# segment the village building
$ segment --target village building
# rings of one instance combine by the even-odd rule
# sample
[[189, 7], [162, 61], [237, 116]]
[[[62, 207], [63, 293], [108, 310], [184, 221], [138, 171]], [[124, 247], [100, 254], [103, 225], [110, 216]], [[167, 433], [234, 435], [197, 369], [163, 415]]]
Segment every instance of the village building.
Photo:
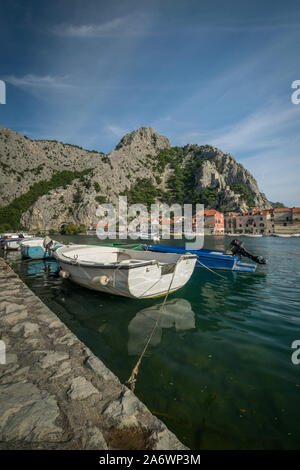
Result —
[[243, 213], [231, 212], [226, 213], [224, 217], [225, 233], [250, 234], [255, 234], [270, 235], [274, 233], [300, 233], [300, 208], [277, 208], [265, 210], [255, 207]]
[[293, 208], [292, 211], [292, 218], [293, 222], [297, 222], [299, 221], [300, 223], [300, 207], [296, 208]]
[[295, 207], [291, 208], [278, 208], [273, 210], [274, 214], [275, 229], [275, 233], [300, 233], [300, 208]]
[[277, 223], [291, 222], [293, 217], [293, 209], [289, 208], [276, 208], [271, 210], [273, 212], [274, 218], [274, 222]]
[[[224, 214], [213, 209], [209, 209], [204, 211], [204, 234], [208, 235], [213, 234], [224, 234]], [[193, 223], [195, 223], [196, 219], [196, 214], [193, 220]], [[201, 215], [203, 214], [202, 212]]]
[[262, 210], [255, 207], [250, 209], [246, 212], [240, 213], [227, 213], [224, 218], [225, 222], [225, 232], [228, 233], [251, 234], [258, 234], [269, 235], [273, 233], [275, 225], [274, 222], [274, 216], [272, 210]]

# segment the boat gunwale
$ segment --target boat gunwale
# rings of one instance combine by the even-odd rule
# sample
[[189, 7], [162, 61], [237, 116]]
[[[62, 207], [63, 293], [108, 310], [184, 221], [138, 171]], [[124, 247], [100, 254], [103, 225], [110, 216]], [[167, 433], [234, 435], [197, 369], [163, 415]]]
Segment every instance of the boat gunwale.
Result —
[[[72, 259], [68, 258], [62, 253], [58, 252], [59, 248], [55, 252], [55, 259], [60, 262], [74, 266], [83, 266], [86, 268], [90, 268], [117, 269], [124, 269], [128, 270], [141, 267], [150, 266], [156, 264], [161, 267], [168, 263], [162, 263], [154, 259], [146, 261], [142, 261], [138, 263], [130, 265], [131, 264], [121, 264], [121, 262], [117, 262], [108, 264], [99, 263], [90, 261], [91, 262], [77, 259]], [[197, 254], [179, 254], [180, 256], [177, 261], [182, 260], [192, 259], [196, 259], [195, 265], [197, 261]]]
[[[170, 245], [170, 247], [175, 251], [170, 251], [156, 250], [155, 248], [159, 247], [162, 246], [169, 247], [168, 245], [146, 245], [148, 244], [142, 245], [143, 249], [145, 248], [143, 247], [151, 247], [150, 249], [145, 249], [145, 251], [159, 252], [164, 253], [177, 253], [181, 250], [183, 254], [187, 254], [189, 253], [197, 256], [197, 258], [200, 256], [204, 258], [211, 258], [215, 259], [216, 258], [218, 259], [219, 256], [222, 256], [221, 260], [226, 260], [230, 261], [235, 260], [237, 261], [241, 259], [236, 255], [227, 253], [222, 250], [211, 250], [211, 253], [208, 248], [207, 250], [209, 251], [202, 252], [199, 254], [196, 253], [201, 251], [201, 249], [197, 250], [198, 249], [193, 249], [189, 250], [182, 247], [174, 246]], [[154, 247], [153, 251], [151, 248]], [[216, 253], [219, 252], [221, 253]]]

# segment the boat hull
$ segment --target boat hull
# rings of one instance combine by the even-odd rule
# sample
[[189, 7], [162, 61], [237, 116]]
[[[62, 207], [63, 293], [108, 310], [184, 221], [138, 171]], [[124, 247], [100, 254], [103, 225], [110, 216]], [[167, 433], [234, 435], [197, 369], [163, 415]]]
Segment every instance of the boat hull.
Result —
[[196, 268], [206, 268], [222, 270], [226, 270], [246, 272], [255, 272], [257, 265], [252, 263], [245, 263], [240, 261], [239, 257], [233, 255], [229, 255], [224, 252], [225, 251], [217, 250], [202, 249], [198, 250], [187, 250], [183, 247], [178, 246], [158, 245], [144, 245], [143, 247], [144, 249], [156, 252], [181, 253], [189, 253], [196, 254], [198, 258], [196, 264]]
[[53, 258], [53, 254], [45, 251], [45, 249], [41, 246], [28, 246], [26, 245], [21, 247], [21, 253], [22, 257], [30, 259], [36, 259]]
[[[149, 254], [145, 259], [139, 259], [135, 260], [134, 252], [130, 250], [121, 250], [113, 247], [111, 250], [119, 250], [124, 254], [129, 251], [131, 259], [131, 263], [126, 264], [126, 261], [117, 265], [101, 264], [94, 265], [75, 259], [66, 260], [62, 253], [66, 250], [59, 249], [55, 252], [55, 256], [60, 266], [62, 277], [66, 277], [75, 283], [92, 290], [110, 294], [132, 298], [151, 298], [165, 295], [169, 292], [174, 292], [185, 285], [191, 277], [195, 266], [196, 258], [190, 255], [182, 256], [176, 258], [176, 263], [167, 264], [163, 264], [155, 260], [155, 256]], [[71, 248], [76, 254], [76, 247], [72, 246]], [[141, 252], [139, 254], [142, 258], [145, 253]]]
[[62, 246], [62, 245], [55, 243], [54, 247], [50, 249], [46, 250], [44, 246], [44, 238], [37, 238], [32, 240], [31, 240], [20, 243], [21, 251], [21, 257], [29, 259], [49, 259], [53, 258], [53, 251]]

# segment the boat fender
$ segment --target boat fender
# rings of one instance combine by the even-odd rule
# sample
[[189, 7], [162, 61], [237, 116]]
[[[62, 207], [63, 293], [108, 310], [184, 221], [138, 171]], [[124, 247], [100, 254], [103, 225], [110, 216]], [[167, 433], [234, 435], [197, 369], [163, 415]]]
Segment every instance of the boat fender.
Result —
[[70, 277], [70, 273], [66, 271], [62, 270], [59, 272], [59, 275], [64, 279], [68, 279]]
[[111, 278], [107, 276], [103, 275], [101, 276], [97, 276], [92, 279], [92, 282], [95, 283], [99, 283], [103, 286], [107, 286], [111, 280]]

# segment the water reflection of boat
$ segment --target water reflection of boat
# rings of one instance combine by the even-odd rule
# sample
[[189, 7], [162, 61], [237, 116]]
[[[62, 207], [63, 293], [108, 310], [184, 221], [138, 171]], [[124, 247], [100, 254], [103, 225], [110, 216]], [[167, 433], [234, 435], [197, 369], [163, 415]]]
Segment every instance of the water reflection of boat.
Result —
[[159, 314], [160, 316], [157, 327], [148, 346], [156, 346], [161, 342], [162, 336], [162, 330], [165, 328], [175, 328], [178, 332], [195, 328], [195, 315], [192, 310], [191, 305], [186, 299], [178, 298], [166, 302], [163, 313], [160, 312], [161, 304], [155, 305], [151, 307], [140, 310], [129, 324], [128, 329], [129, 333], [128, 350], [128, 355], [137, 355], [141, 353], [154, 327]]
[[24, 266], [27, 274], [34, 277], [39, 276], [44, 273], [50, 273], [54, 274], [59, 272], [59, 266], [56, 260], [50, 259], [46, 259], [48, 260], [36, 260], [25, 263]]

